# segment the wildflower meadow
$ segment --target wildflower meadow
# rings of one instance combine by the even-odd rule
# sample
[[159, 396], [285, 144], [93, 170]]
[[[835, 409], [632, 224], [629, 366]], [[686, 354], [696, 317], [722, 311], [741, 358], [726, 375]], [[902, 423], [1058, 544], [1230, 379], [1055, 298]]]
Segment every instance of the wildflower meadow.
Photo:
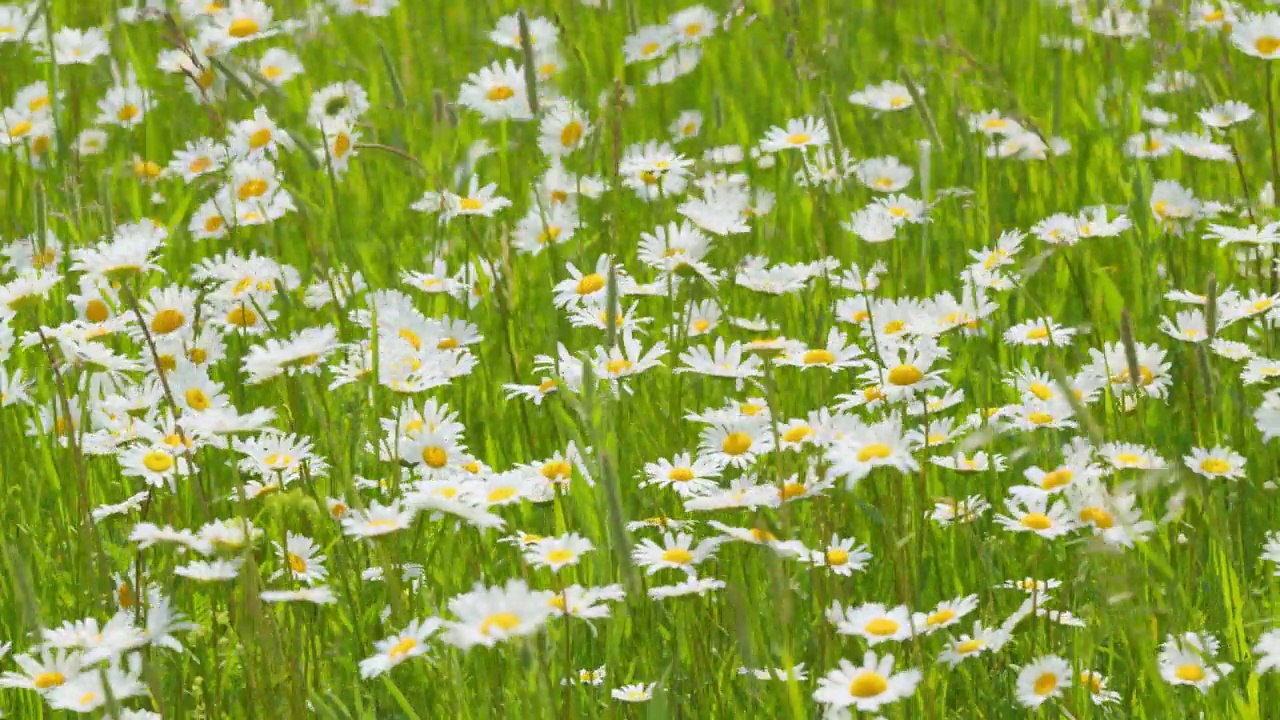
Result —
[[136, 0], [0, 1], [0, 147], [0, 714], [8, 718], [424, 720], [428, 718], [1276, 718], [1280, 704], [1280, 454], [1280, 213], [1277, 209], [1280, 3], [1252, 0]]

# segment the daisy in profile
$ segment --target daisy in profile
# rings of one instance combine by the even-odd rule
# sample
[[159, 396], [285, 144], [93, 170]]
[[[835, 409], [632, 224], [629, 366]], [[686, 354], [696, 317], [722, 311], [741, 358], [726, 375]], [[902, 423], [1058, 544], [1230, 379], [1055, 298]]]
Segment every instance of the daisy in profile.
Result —
[[1207, 633], [1188, 632], [1178, 636], [1169, 635], [1161, 646], [1158, 658], [1161, 677], [1170, 685], [1189, 685], [1206, 694], [1209, 688], [1232, 671], [1232, 665], [1227, 663], [1213, 663], [1219, 651], [1219, 642], [1215, 637]]
[[872, 646], [885, 642], [906, 640], [914, 635], [918, 629], [913, 628], [911, 614], [905, 604], [891, 609], [879, 603], [867, 603], [856, 608], [852, 606], [844, 607], [834, 600], [826, 612], [827, 620], [835, 625], [838, 633], [845, 635], [855, 635], [863, 638]]
[[1076, 333], [1075, 329], [1059, 325], [1051, 318], [1045, 317], [1027, 321], [1011, 326], [1004, 334], [1005, 341], [1011, 345], [1054, 346], [1064, 347], [1070, 344], [1071, 339]]
[[271, 36], [277, 33], [278, 29], [272, 25], [273, 15], [272, 8], [261, 0], [230, 0], [229, 4], [220, 12], [212, 16], [212, 25], [206, 30], [211, 38], [216, 38], [216, 42], [223, 47], [233, 47], [242, 43]]
[[1280, 630], [1273, 629], [1265, 632], [1259, 637], [1257, 643], [1252, 650], [1254, 654], [1260, 657], [1253, 670], [1260, 675], [1280, 669]]
[[693, 5], [670, 15], [667, 23], [677, 35], [680, 41], [685, 44], [694, 44], [699, 43], [714, 33], [719, 24], [719, 19], [715, 13], [704, 5]]
[[472, 591], [454, 597], [448, 601], [448, 609], [458, 620], [445, 622], [442, 638], [445, 642], [466, 651], [477, 645], [491, 647], [500, 642], [536, 633], [554, 612], [550, 600], [555, 593], [530, 590], [522, 580], [510, 580], [503, 586], [487, 587], [477, 582]]
[[939, 656], [939, 661], [944, 663], [953, 668], [967, 659], [978, 656], [985, 652], [992, 652], [1000, 649], [1009, 639], [1009, 635], [998, 628], [988, 628], [975, 620], [971, 634], [962, 634], [957, 637], [949, 638], [944, 649]]
[[911, 181], [914, 176], [914, 170], [910, 167], [902, 164], [896, 156], [888, 156], [881, 158], [873, 158], [859, 162], [855, 170], [855, 176], [865, 186], [878, 192], [897, 192], [905, 188]]
[[1219, 479], [1239, 480], [1245, 477], [1244, 465], [1246, 461], [1244, 457], [1230, 448], [1220, 446], [1209, 450], [1201, 448], [1193, 448], [1190, 454], [1183, 458], [1184, 464], [1193, 472], [1210, 480]]
[[594, 129], [590, 121], [583, 110], [570, 101], [549, 102], [539, 124], [539, 146], [543, 153], [550, 157], [561, 157], [569, 155], [584, 146]]
[[622, 50], [626, 64], [632, 64], [660, 58], [665, 55], [670, 48], [680, 40], [679, 31], [668, 25], [651, 25], [641, 27], [623, 40]]
[[1096, 706], [1104, 706], [1118, 703], [1121, 698], [1119, 693], [1108, 688], [1108, 681], [1106, 677], [1095, 671], [1085, 670], [1078, 675], [1078, 686], [1088, 689], [1090, 701]]
[[319, 546], [308, 537], [288, 531], [285, 546], [275, 544], [287, 569], [280, 571], [277, 575], [287, 574], [290, 579], [313, 585], [323, 583], [328, 576], [328, 572], [324, 565], [326, 557], [319, 553]]
[[863, 572], [873, 556], [866, 547], [857, 543], [856, 538], [840, 538], [838, 534], [833, 534], [825, 549], [809, 551], [800, 557], [800, 562], [806, 562], [816, 567], [824, 567], [833, 574], [848, 577], [854, 572]]
[[555, 573], [567, 566], [577, 564], [583, 555], [595, 548], [590, 540], [574, 532], [558, 537], [544, 538], [523, 549], [526, 562], [535, 567], [548, 567]]
[[478, 216], [491, 217], [496, 213], [510, 206], [511, 202], [507, 198], [496, 195], [497, 183], [489, 183], [482, 186], [478, 176], [472, 175], [469, 181], [468, 188], [463, 194], [456, 194], [446, 190], [442, 195], [441, 202], [440, 224], [447, 224], [456, 217], [465, 216]]
[[[494, 29], [489, 34], [489, 39], [500, 46], [511, 49], [520, 50], [523, 44], [518, 16], [514, 13], [499, 18]], [[536, 50], [556, 45], [558, 39], [559, 29], [554, 23], [544, 17], [529, 17], [526, 24], [529, 42]]]
[[427, 642], [445, 624], [438, 618], [413, 619], [403, 631], [375, 643], [375, 654], [360, 661], [359, 665], [361, 677], [365, 679], [379, 676], [407, 660], [425, 653], [428, 647]]
[[616, 700], [627, 703], [639, 703], [646, 702], [652, 699], [653, 691], [658, 683], [640, 683], [626, 685], [616, 688], [611, 691], [611, 697]]
[[722, 472], [722, 467], [714, 461], [704, 458], [694, 458], [688, 453], [679, 453], [669, 460], [665, 458], [645, 465], [644, 472], [646, 479], [641, 483], [641, 487], [656, 486], [673, 490], [682, 497], [693, 497], [703, 495], [720, 488], [717, 481]]
[[749, 467], [754, 464], [757, 458], [774, 450], [773, 437], [766, 423], [755, 417], [748, 417], [739, 420], [715, 424], [703, 429], [700, 440], [699, 451], [700, 456], [724, 466], [743, 468]]
[[978, 599], [977, 595], [969, 595], [957, 599], [942, 602], [929, 613], [914, 613], [913, 618], [913, 626], [917, 628], [919, 632], [929, 634], [956, 624], [963, 618], [978, 608]]
[[818, 687], [813, 694], [814, 700], [836, 710], [852, 707], [861, 712], [874, 713], [883, 706], [913, 695], [922, 678], [921, 671], [913, 669], [894, 672], [894, 657], [890, 655], [877, 656], [875, 652], [868, 651], [859, 666], [842, 658], [839, 667], [818, 679]]
[[1017, 676], [1016, 685], [1017, 701], [1025, 707], [1038, 708], [1050, 699], [1062, 696], [1065, 689], [1072, 686], [1074, 675], [1069, 664], [1061, 657], [1050, 655], [1040, 657], [1023, 667]]
[[375, 538], [383, 536], [408, 528], [414, 519], [415, 511], [411, 509], [403, 509], [395, 502], [385, 506], [375, 499], [366, 510], [352, 508], [340, 519], [345, 534], [352, 537]]
[[878, 341], [880, 353], [878, 357], [863, 361], [863, 366], [867, 368], [860, 376], [862, 383], [879, 385], [887, 402], [892, 403], [915, 397], [918, 393], [932, 391], [947, 385], [941, 370], [934, 367], [935, 363], [948, 357], [948, 352], [930, 337], [922, 337], [912, 342], [900, 344], [890, 344], [882, 338]]
[[691, 577], [696, 576], [696, 566], [713, 557], [721, 542], [716, 539], [706, 539], [694, 545], [692, 535], [682, 532], [674, 535], [668, 531], [663, 537], [663, 544], [659, 544], [648, 538], [644, 539], [633, 548], [632, 555], [636, 564], [646, 569], [648, 575], [652, 575], [664, 569], [674, 569], [681, 570]]
[[504, 63], [496, 61], [489, 66], [472, 73], [459, 91], [458, 103], [480, 114], [484, 122], [503, 120], [528, 120], [532, 118], [523, 69], [510, 60]]
[[1231, 40], [1236, 48], [1250, 56], [1266, 60], [1280, 59], [1280, 14], [1273, 12], [1254, 14], [1246, 14], [1232, 27]]
[[329, 586], [322, 585], [318, 586], [301, 588], [296, 590], [264, 590], [258, 596], [263, 602], [272, 603], [287, 603], [304, 602], [316, 605], [329, 605], [337, 603], [337, 597]]
[[805, 117], [787, 121], [785, 128], [776, 126], [767, 131], [760, 145], [761, 151], [771, 153], [791, 149], [806, 150], [811, 147], [817, 148], [830, 144], [830, 136], [824, 120], [820, 118]]
[[914, 100], [909, 89], [905, 85], [892, 81], [885, 81], [877, 85], [869, 85], [862, 90], [851, 93], [847, 98], [850, 103], [881, 112], [888, 112], [909, 109], [914, 104]]
[[675, 151], [669, 143], [653, 141], [643, 144], [635, 144], [628, 147], [619, 162], [618, 171], [622, 178], [623, 185], [632, 189], [641, 199], [652, 202], [665, 197], [673, 197], [684, 193], [688, 185], [690, 169], [694, 161]]
[[806, 368], [822, 368], [833, 372], [856, 365], [863, 352], [858, 346], [849, 342], [845, 333], [834, 327], [828, 331], [825, 346], [810, 348], [798, 354], [789, 354], [785, 357], [779, 358], [778, 364]]
[[1078, 527], [1065, 503], [1061, 501], [1051, 501], [1050, 496], [1044, 493], [1036, 491], [1012, 495], [1006, 499], [1005, 505], [1009, 514], [996, 516], [994, 520], [1010, 532], [1030, 532], [1047, 539], [1052, 539], [1072, 532]]
[[904, 474], [919, 468], [918, 463], [912, 454], [911, 446], [903, 432], [901, 417], [895, 413], [873, 424], [851, 429], [844, 440], [833, 443], [828, 449], [827, 455], [830, 462], [832, 475], [845, 477], [850, 486], [868, 475], [877, 467], [886, 466], [893, 468]]

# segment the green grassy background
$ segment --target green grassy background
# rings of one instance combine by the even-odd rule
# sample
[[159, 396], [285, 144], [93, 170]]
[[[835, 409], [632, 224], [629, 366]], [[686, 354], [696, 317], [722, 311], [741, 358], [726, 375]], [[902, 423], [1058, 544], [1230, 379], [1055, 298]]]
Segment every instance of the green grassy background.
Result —
[[[1023, 0], [805, 0], [751, 3], [756, 22], [709, 38], [700, 68], [669, 86], [646, 88], [617, 51], [631, 23], [660, 23], [682, 4], [639, 0], [604, 11], [560, 0], [523, 6], [558, 21], [567, 69], [554, 84], [594, 113], [597, 95], [618, 80], [637, 87], [637, 103], [617, 117], [617, 139], [603, 116], [591, 146], [565, 162], [575, 172], [609, 175], [613, 147], [661, 137], [680, 110], [703, 110], [705, 129], [684, 153], [736, 142], [746, 147], [789, 117], [823, 114], [822, 97], [830, 98], [843, 143], [857, 158], [893, 154], [914, 165], [920, 139], [931, 140], [931, 187], [968, 186], [973, 197], [940, 201], [925, 239], [917, 226], [885, 246], [861, 243], [838, 225], [873, 195], [852, 183], [839, 193], [812, 192], [793, 184], [794, 157], [751, 173], [753, 185], [777, 192], [777, 208], [748, 234], [717, 240], [711, 259], [723, 268], [754, 252], [778, 261], [887, 262], [886, 295], [958, 292], [968, 253], [1052, 213], [1102, 203], [1125, 208], [1136, 226], [1118, 239], [1094, 240], [1048, 256], [990, 319], [986, 336], [952, 343], [948, 376], [973, 409], [1016, 400], [1001, 378], [1024, 360], [1073, 371], [1087, 361], [1086, 348], [1120, 340], [1120, 313], [1130, 310], [1137, 339], [1169, 347], [1175, 383], [1167, 404], [1149, 400], [1122, 414], [1111, 397], [1090, 409], [1105, 439], [1147, 443], [1174, 462], [1192, 446], [1230, 445], [1249, 457], [1249, 480], [1227, 485], [1177, 478], [1191, 494], [1184, 516], [1126, 554], [1107, 553], [1080, 539], [1053, 542], [1003, 533], [988, 517], [973, 526], [940, 529], [922, 518], [936, 497], [982, 494], [996, 505], [1028, 464], [1051, 461], [1070, 432], [999, 437], [992, 450], [1028, 453], [1006, 472], [959, 476], [929, 465], [909, 478], [878, 471], [853, 494], [842, 491], [759, 518], [816, 547], [834, 532], [856, 536], [876, 553], [869, 572], [842, 580], [740, 544], [724, 548], [708, 573], [730, 584], [716, 596], [652, 603], [639, 589], [595, 627], [557, 620], [533, 640], [463, 653], [443, 646], [375, 681], [360, 681], [356, 663], [409, 618], [444, 613], [444, 602], [481, 579], [492, 585], [522, 575], [541, 588], [552, 582], [496, 537], [425, 520], [376, 547], [346, 540], [315, 498], [355, 494], [352, 477], [386, 478], [398, 472], [363, 450], [377, 417], [391, 416], [394, 397], [354, 386], [331, 392], [314, 376], [247, 389], [233, 372], [244, 349], [231, 341], [219, 378], [239, 404], [280, 408], [280, 425], [310, 437], [332, 467], [328, 477], [249, 506], [270, 540], [303, 531], [326, 548], [337, 606], [264, 608], [254, 597], [276, 561], [262, 544], [237, 584], [196, 587], [168, 572], [182, 560], [159, 548], [146, 555], [150, 574], [200, 626], [183, 655], [156, 654], [148, 672], [156, 708], [173, 717], [305, 717], [363, 718], [432, 717], [813, 717], [812, 685], [841, 658], [861, 658], [862, 641], [837, 635], [821, 614], [830, 601], [905, 603], [917, 610], [971, 592], [982, 599], [978, 617], [995, 625], [1022, 600], [992, 586], [1025, 575], [1063, 579], [1058, 604], [1090, 623], [1080, 630], [1027, 620], [1005, 651], [950, 669], [934, 663], [942, 640], [924, 637], [890, 649], [926, 676], [915, 697], [885, 709], [886, 717], [1014, 717], [1014, 666], [1051, 651], [1108, 675], [1128, 718], [1265, 717], [1278, 692], [1275, 678], [1251, 676], [1249, 646], [1271, 618], [1278, 586], [1257, 558], [1265, 531], [1279, 526], [1269, 490], [1277, 462], [1248, 417], [1262, 391], [1241, 387], [1227, 361], [1213, 357], [1214, 393], [1205, 393], [1195, 351], [1158, 333], [1167, 283], [1155, 274], [1156, 261], [1185, 287], [1199, 291], [1212, 271], [1221, 285], [1245, 286], [1227, 252], [1197, 234], [1165, 238], [1145, 206], [1153, 181], [1176, 178], [1206, 200], [1241, 197], [1233, 167], [1178, 156], [1141, 162], [1123, 156], [1122, 140], [1140, 129], [1141, 87], [1156, 69], [1191, 71], [1199, 87], [1148, 101], [1181, 116], [1177, 128], [1196, 129], [1193, 112], [1226, 97], [1265, 107], [1264, 62], [1242, 57], [1219, 36], [1187, 32], [1176, 19], [1181, 3], [1153, 10], [1153, 39], [1127, 46], [1071, 28], [1067, 11]], [[514, 52], [491, 45], [486, 33], [516, 2], [405, 1], [388, 19], [335, 17], [317, 40], [277, 37], [236, 51], [245, 57], [277, 45], [297, 52], [307, 71], [283, 89], [254, 97], [232, 85], [216, 113], [233, 121], [264, 105], [278, 123], [303, 133], [309, 93], [331, 82], [355, 78], [371, 95], [364, 140], [398, 148], [421, 163], [366, 147], [336, 187], [299, 152], [278, 162], [300, 212], [227, 241], [192, 242], [185, 218], [209, 191], [162, 180], [163, 205], [130, 172], [134, 154], [163, 163], [188, 139], [225, 134], [153, 61], [167, 45], [156, 25], [110, 26], [114, 62], [131, 63], [159, 101], [142, 128], [112, 131], [107, 154], [77, 161], [67, 154], [43, 172], [0, 154], [0, 228], [11, 239], [47, 226], [71, 246], [89, 243], [123, 220], [152, 216], [174, 229], [163, 260], [169, 281], [187, 282], [193, 262], [228, 248], [269, 254], [311, 276], [336, 264], [360, 270], [374, 288], [398, 286], [398, 275], [441, 247], [461, 258], [465, 224], [442, 227], [407, 206], [450, 175], [472, 141], [485, 138], [500, 150], [479, 162], [479, 174], [516, 203], [495, 222], [475, 223], [481, 249], [492, 258], [528, 204], [527, 190], [544, 168], [532, 124], [485, 125], [463, 110], [456, 124], [433, 113], [433, 92], [452, 99], [469, 72]], [[696, 447], [698, 427], [675, 419], [739, 396], [726, 381], [654, 371], [635, 379], [631, 397], [554, 398], [540, 408], [502, 401], [501, 382], [534, 382], [533, 355], [598, 345], [599, 331], [571, 328], [551, 306], [551, 285], [565, 273], [545, 255], [509, 257], [502, 286], [511, 317], [489, 301], [469, 313], [451, 300], [422, 300], [423, 312], [466, 316], [485, 334], [476, 373], [432, 394], [461, 412], [471, 450], [497, 469], [550, 456], [572, 440], [595, 448], [590, 460], [602, 483], [617, 482], [624, 520], [683, 512], [675, 496], [635, 487], [644, 462]], [[129, 520], [110, 519], [81, 536], [75, 460], [48, 437], [23, 437], [28, 407], [0, 411], [1, 635], [21, 650], [36, 627], [114, 612], [111, 575], [130, 567]], [[586, 585], [627, 580], [603, 487], [579, 484], [559, 503], [503, 511], [511, 527], [544, 534], [582, 531], [599, 549], [565, 577]], [[624, 190], [581, 205], [584, 227], [557, 255], [582, 267], [608, 249], [635, 271], [638, 235], [675, 218], [674, 201], [646, 205]], [[107, 66], [49, 68], [8, 44], [0, 49], [0, 98], [39, 78], [70, 94], [60, 133], [68, 140], [92, 121], [94, 104], [111, 81]], [[1224, 639], [1224, 659], [1242, 666], [1206, 696], [1160, 681], [1155, 654], [1164, 634], [1203, 629]], [[833, 322], [822, 306], [835, 294], [820, 281], [808, 292], [776, 299], [722, 284], [718, 296], [736, 315], [773, 317], [786, 336], [819, 343]], [[1043, 163], [987, 159], [965, 116], [994, 108], [1072, 143], [1071, 153]], [[779, 370], [775, 412], [783, 418], [801, 415], [858, 386], [852, 375]], [[1028, 353], [1000, 343], [1003, 328], [1041, 313], [1084, 329], [1074, 347]], [[924, 89], [925, 107], [878, 117], [844, 100], [868, 83], [905, 78]], [[87, 460], [88, 503], [115, 502], [135, 491], [110, 458]], [[1237, 137], [1251, 189], [1270, 179], [1266, 121], [1249, 124]], [[206, 450], [198, 462], [208, 496], [223, 497], [242, 481], [229, 453]], [[195, 528], [210, 519], [190, 492], [157, 500], [150, 521]], [[358, 579], [366, 566], [421, 562], [427, 571], [418, 591]], [[112, 22], [109, 3], [52, 1], [54, 26]], [[813, 679], [793, 685], [739, 677], [738, 666], [781, 666], [802, 660]], [[298, 296], [279, 306], [281, 330], [340, 321], [332, 308], [308, 312]], [[631, 708], [608, 699], [607, 686], [661, 680], [653, 702]], [[55, 397], [46, 358], [30, 350], [6, 361], [39, 379], [39, 398]], [[51, 717], [33, 692], [6, 691], [0, 705], [13, 718]], [[607, 688], [560, 687], [559, 678], [604, 663]], [[38, 322], [51, 326], [73, 317], [59, 291], [39, 309]], [[1041, 34], [1085, 37], [1079, 55], [1040, 47]], [[1075, 718], [1102, 716], [1077, 688], [1062, 703]], [[673, 310], [659, 298], [639, 300], [641, 313], [665, 323]], [[1147, 517], [1159, 517], [1172, 486], [1142, 498]], [[276, 16], [300, 16], [307, 3], [277, 2]], [[744, 526], [757, 516], [736, 510], [715, 517]], [[513, 379], [503, 336], [507, 333], [520, 377]], [[1115, 81], [1125, 90], [1099, 100], [1100, 88]], [[216, 517], [236, 515], [233, 503], [218, 502]], [[1030, 240], [1023, 262], [1047, 247]], [[344, 340], [359, 329], [342, 320]]]

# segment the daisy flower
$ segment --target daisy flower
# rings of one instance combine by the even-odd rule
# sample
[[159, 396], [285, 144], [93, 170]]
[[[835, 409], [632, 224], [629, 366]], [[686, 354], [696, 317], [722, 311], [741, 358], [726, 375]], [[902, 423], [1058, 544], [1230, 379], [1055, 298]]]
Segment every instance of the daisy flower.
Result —
[[914, 669], [894, 672], [894, 657], [888, 654], [878, 657], [875, 652], [868, 651], [864, 656], [860, 666], [841, 658], [838, 668], [818, 679], [818, 686], [813, 695], [814, 700], [831, 708], [840, 709], [851, 707], [861, 712], [875, 712], [883, 706], [910, 696], [914, 693], [922, 678], [921, 672]]

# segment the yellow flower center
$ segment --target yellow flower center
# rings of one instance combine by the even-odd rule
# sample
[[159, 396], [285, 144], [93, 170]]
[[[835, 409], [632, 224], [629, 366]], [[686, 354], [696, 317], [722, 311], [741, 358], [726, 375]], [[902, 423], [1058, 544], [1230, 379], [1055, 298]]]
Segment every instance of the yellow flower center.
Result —
[[1105, 509], [1098, 507], [1087, 507], [1080, 512], [1079, 516], [1081, 521], [1094, 524], [1097, 528], [1104, 530], [1112, 528], [1115, 523], [1113, 515]]
[[143, 465], [149, 470], [156, 473], [161, 473], [166, 472], [172, 468], [174, 464], [172, 456], [165, 452], [157, 450], [152, 450], [144, 455], [142, 459]]
[[833, 353], [825, 349], [815, 349], [805, 352], [802, 358], [802, 362], [807, 365], [828, 365], [834, 363], [836, 359]]
[[761, 406], [753, 403], [742, 403], [739, 407], [739, 411], [744, 415], [754, 417], [765, 409]]
[[625, 359], [615, 359], [609, 361], [606, 365], [606, 370], [612, 375], [618, 375], [630, 370], [633, 366], [631, 362]]
[[276, 469], [283, 469], [293, 464], [293, 459], [291, 455], [287, 454], [272, 453], [266, 456], [263, 461], [266, 466]]
[[117, 598], [121, 607], [125, 609], [130, 609], [136, 604], [136, 600], [128, 583], [124, 582], [117, 587]]
[[1053, 526], [1053, 522], [1045, 513], [1034, 512], [1024, 515], [1019, 523], [1025, 528], [1033, 530], [1047, 530]]
[[705, 332], [709, 329], [711, 324], [710, 321], [704, 318], [705, 319], [699, 319], [693, 322], [691, 327], [696, 332], [700, 333]]
[[1041, 488], [1046, 491], [1055, 489], [1066, 485], [1073, 480], [1073, 472], [1065, 468], [1060, 468], [1044, 475], [1040, 483]]
[[133, 169], [134, 173], [141, 178], [146, 179], [154, 179], [162, 174], [163, 168], [157, 163], [153, 161], [140, 161], [134, 162]]
[[971, 639], [960, 643], [955, 647], [955, 651], [959, 654], [965, 655], [974, 653], [980, 650], [985, 645], [984, 641], [977, 639]]
[[8, 132], [9, 137], [13, 138], [22, 137], [31, 131], [34, 127], [32, 122], [27, 120], [22, 120], [11, 126]]
[[888, 379], [890, 383], [899, 386], [908, 386], [913, 385], [921, 381], [924, 376], [923, 372], [918, 368], [913, 365], [898, 365], [891, 369], [888, 374]]
[[641, 47], [641, 54], [646, 57], [655, 54], [660, 48], [660, 44], [656, 42], [649, 42]]
[[957, 614], [953, 609], [947, 608], [930, 615], [926, 619], [926, 625], [932, 627], [944, 624], [956, 618]]
[[1033, 689], [1036, 694], [1042, 696], [1047, 695], [1055, 690], [1058, 685], [1058, 679], [1056, 675], [1052, 673], [1045, 673], [1038, 677], [1033, 684]]
[[722, 443], [722, 449], [724, 453], [734, 456], [739, 456], [749, 451], [753, 442], [751, 436], [744, 432], [736, 431], [728, 434], [724, 439]]
[[139, 115], [141, 111], [138, 107], [132, 104], [125, 104], [117, 111], [117, 119], [122, 122], [127, 122], [133, 119]]
[[457, 349], [459, 345], [458, 341], [451, 337], [447, 337], [440, 340], [437, 344], [437, 349], [442, 350], [448, 350]]
[[1175, 674], [1177, 678], [1184, 681], [1193, 683], [1201, 681], [1205, 678], [1205, 673], [1202, 666], [1193, 664], [1185, 664], [1177, 667]]
[[571, 560], [576, 556], [572, 551], [565, 549], [557, 549], [548, 552], [546, 558], [550, 563], [557, 564], [562, 564]]
[[1221, 22], [1225, 17], [1225, 13], [1220, 9], [1216, 9], [1204, 14], [1203, 17], [1204, 22], [1209, 23]]
[[483, 208], [484, 202], [480, 199], [469, 197], [464, 197], [459, 201], [459, 205], [462, 210], [469, 211], [477, 211]]
[[258, 33], [260, 29], [258, 22], [252, 18], [248, 17], [241, 17], [232, 21], [228, 29], [228, 34], [233, 37], [238, 38], [244, 38]]
[[488, 503], [497, 503], [509, 499], [517, 494], [517, 489], [510, 487], [499, 487], [490, 491], [487, 496]]
[[1210, 457], [1201, 462], [1200, 467], [1204, 472], [1211, 474], [1223, 474], [1231, 471], [1231, 465], [1226, 461], [1220, 458]]
[[606, 281], [604, 277], [596, 273], [592, 273], [584, 275], [580, 278], [575, 289], [578, 295], [586, 295], [597, 292], [605, 287]]
[[61, 672], [54, 671], [40, 673], [34, 677], [33, 682], [34, 686], [38, 689], [46, 689], [61, 686], [65, 681], [65, 677]]
[[552, 461], [543, 465], [540, 471], [541, 476], [548, 480], [566, 479], [570, 477], [572, 472], [571, 466], [568, 462], [562, 461]]
[[86, 304], [85, 317], [89, 322], [100, 323], [108, 319], [109, 315], [109, 311], [107, 305], [101, 300], [97, 299], [93, 299]]
[[264, 195], [269, 187], [266, 180], [259, 178], [253, 178], [242, 183], [238, 189], [237, 194], [240, 200], [247, 200]]
[[93, 691], [88, 691], [80, 696], [77, 703], [81, 706], [86, 706], [90, 705], [96, 701], [98, 697], [97, 693]]
[[1043, 425], [1051, 423], [1054, 421], [1054, 417], [1050, 413], [1044, 412], [1035, 412], [1028, 415], [1027, 418], [1032, 424], [1039, 425]]
[[665, 550], [660, 558], [666, 562], [679, 565], [686, 565], [693, 561], [693, 555], [687, 550], [683, 548], [677, 547]]
[[1255, 47], [1260, 55], [1269, 56], [1276, 53], [1280, 48], [1280, 37], [1270, 36], [1265, 36], [1258, 38], [1255, 42]]
[[779, 492], [781, 499], [786, 500], [803, 496], [807, 493], [807, 488], [804, 484], [795, 482], [784, 483], [784, 485]]
[[687, 482], [695, 478], [695, 474], [691, 468], [687, 467], [673, 467], [668, 473], [668, 479], [673, 482]]
[[352, 142], [351, 138], [346, 132], [339, 132], [335, 138], [333, 144], [332, 151], [335, 157], [341, 158], [349, 152]]
[[258, 321], [257, 315], [252, 309], [242, 306], [238, 306], [228, 312], [226, 318], [226, 322], [231, 325], [239, 327], [252, 327], [256, 325]]
[[199, 412], [210, 407], [210, 399], [200, 388], [191, 388], [185, 391], [184, 396], [190, 408]]
[[813, 429], [806, 425], [801, 425], [790, 429], [783, 434], [782, 438], [785, 442], [794, 443], [799, 442], [814, 434]]
[[1027, 338], [1031, 340], [1043, 340], [1049, 337], [1049, 330], [1043, 326], [1038, 326], [1029, 331]]
[[692, 23], [686, 26], [685, 31], [686, 36], [691, 37], [695, 37], [699, 35], [703, 32], [703, 25], [699, 23]]
[[287, 556], [288, 563], [293, 573], [298, 574], [302, 574], [306, 572], [308, 568], [307, 562], [301, 557], [290, 552]]
[[204, 221], [204, 231], [210, 234], [218, 232], [222, 228], [225, 223], [224, 219], [219, 215], [212, 215]]
[[810, 135], [803, 133], [796, 133], [788, 136], [786, 140], [789, 145], [802, 145], [809, 142], [811, 139]]
[[560, 134], [560, 142], [563, 147], [571, 147], [580, 141], [584, 133], [584, 128], [582, 124], [575, 120], [565, 125]]
[[871, 635], [881, 637], [892, 635], [899, 631], [899, 623], [889, 618], [881, 617], [872, 620], [865, 625], [864, 630]]
[[398, 661], [404, 658], [418, 646], [418, 641], [412, 637], [403, 637], [387, 651], [389, 656], [393, 661]]
[[863, 389], [863, 397], [866, 402], [871, 402], [884, 398], [883, 394], [880, 388], [876, 386], [869, 386]]
[[857, 454], [858, 461], [866, 463], [876, 459], [885, 459], [891, 456], [892, 450], [888, 445], [881, 443], [871, 443], [862, 447]]
[[249, 137], [249, 144], [252, 149], [260, 149], [272, 141], [272, 131], [268, 128], [260, 128], [252, 133]]
[[1052, 399], [1055, 395], [1052, 389], [1047, 384], [1037, 382], [1030, 385], [1028, 389], [1031, 393], [1041, 400], [1047, 400]]
[[486, 93], [486, 97], [489, 101], [496, 102], [507, 100], [515, 96], [515, 90], [509, 86], [503, 85], [499, 85], [492, 88]]
[[849, 690], [851, 695], [858, 698], [869, 698], [878, 696], [888, 690], [888, 683], [885, 677], [873, 671], [861, 672], [851, 683]]
[[422, 454], [423, 462], [433, 469], [438, 469], [444, 467], [448, 462], [448, 455], [446, 450], [438, 446], [429, 446], [423, 449]]
[[849, 553], [842, 549], [837, 549], [828, 550], [825, 555], [826, 563], [830, 566], [842, 566], [848, 563], [849, 559]]

